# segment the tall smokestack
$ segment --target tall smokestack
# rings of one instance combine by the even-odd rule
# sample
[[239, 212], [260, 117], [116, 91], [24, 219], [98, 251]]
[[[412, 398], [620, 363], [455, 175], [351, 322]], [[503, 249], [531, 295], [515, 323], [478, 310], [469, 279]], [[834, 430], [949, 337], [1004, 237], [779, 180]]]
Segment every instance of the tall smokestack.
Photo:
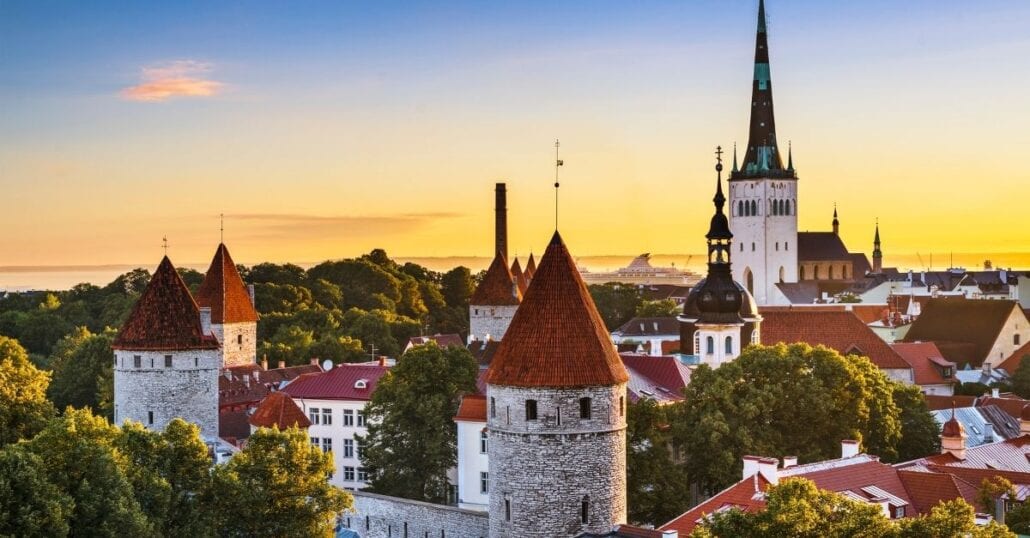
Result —
[[506, 183], [497, 183], [495, 190], [495, 253], [500, 251], [506, 261], [508, 258], [507, 221], [506, 198]]

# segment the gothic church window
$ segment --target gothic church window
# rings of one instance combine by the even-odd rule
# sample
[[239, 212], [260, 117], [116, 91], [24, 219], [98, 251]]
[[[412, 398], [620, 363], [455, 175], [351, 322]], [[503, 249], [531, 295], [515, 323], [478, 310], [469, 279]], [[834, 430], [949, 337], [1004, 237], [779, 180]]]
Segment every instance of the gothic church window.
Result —
[[751, 213], [754, 215], [758, 215], [758, 209], [756, 201], [752, 200], [751, 203]]
[[744, 208], [743, 201], [738, 201], [737, 214], [737, 216], [743, 216], [744, 214]]

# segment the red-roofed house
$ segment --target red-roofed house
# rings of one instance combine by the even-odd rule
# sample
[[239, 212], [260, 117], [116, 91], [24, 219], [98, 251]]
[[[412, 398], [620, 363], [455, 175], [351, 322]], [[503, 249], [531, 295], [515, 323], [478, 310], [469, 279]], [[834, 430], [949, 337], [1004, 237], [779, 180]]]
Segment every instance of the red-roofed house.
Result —
[[955, 375], [956, 364], [944, 358], [933, 342], [899, 343], [890, 344], [891, 348], [901, 356], [912, 368], [914, 384], [919, 386], [924, 394], [931, 395], [951, 396], [956, 382]]
[[1030, 323], [1017, 301], [1001, 300], [975, 300], [956, 298], [939, 298], [929, 300], [905, 337], [905, 341], [934, 341], [946, 359], [963, 367], [967, 364], [977, 368], [986, 363], [991, 367], [998, 367], [1029, 341]]
[[336, 472], [330, 480], [334, 485], [350, 489], [359, 489], [368, 485], [365, 471], [360, 465], [360, 447], [355, 436], [367, 434], [366, 418], [363, 411], [380, 379], [390, 371], [384, 360], [357, 364], [341, 364], [325, 372], [303, 375], [283, 387], [282, 392], [290, 396], [304, 412], [310, 421], [308, 431], [312, 443], [334, 454]]
[[481, 394], [463, 396], [457, 415], [453, 418], [457, 425], [457, 466], [458, 506], [462, 508], [486, 511], [489, 505], [489, 462], [487, 453], [489, 440], [486, 426], [487, 416], [486, 396]]
[[281, 392], [273, 392], [260, 403], [248, 420], [253, 429], [264, 427], [269, 428], [275, 427], [281, 430], [293, 427], [307, 428], [311, 424], [309, 419], [289, 396]]
[[889, 377], [907, 383], [913, 383], [913, 369], [897, 352], [875, 334], [870, 328], [851, 312], [843, 311], [814, 311], [799, 309], [759, 309], [764, 319], [761, 328], [761, 343], [767, 345], [773, 345], [777, 343], [806, 343], [813, 346], [822, 345], [835, 350], [844, 355], [854, 354], [867, 357]]

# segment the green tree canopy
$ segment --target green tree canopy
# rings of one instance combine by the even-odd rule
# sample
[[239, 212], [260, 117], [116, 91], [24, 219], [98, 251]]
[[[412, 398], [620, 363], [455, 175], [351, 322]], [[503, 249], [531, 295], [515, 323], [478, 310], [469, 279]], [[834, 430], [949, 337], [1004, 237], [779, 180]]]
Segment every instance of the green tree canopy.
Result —
[[295, 428], [284, 430], [260, 428], [250, 437], [246, 448], [227, 463], [216, 468], [214, 474], [214, 507], [220, 517], [219, 535], [225, 537], [272, 537], [295, 536], [332, 537], [336, 516], [352, 506], [353, 498], [342, 490], [328, 483], [327, 478], [334, 470], [332, 456], [311, 444], [305, 431]]
[[653, 400], [646, 398], [628, 406], [627, 417], [627, 494], [630, 521], [640, 524], [659, 525], [674, 518], [688, 508], [690, 483], [683, 464], [675, 459], [670, 426], [675, 419], [674, 415], [682, 410], [679, 406], [659, 405]]
[[608, 283], [604, 284], [593, 284], [588, 286], [591, 296], [609, 331], [614, 330], [628, 321], [635, 315], [638, 309], [643, 302], [635, 286], [617, 283]]
[[692, 480], [708, 491], [716, 491], [739, 480], [743, 454], [772, 456], [796, 455], [802, 463], [840, 457], [840, 440], [853, 439], [862, 442], [868, 452], [895, 459], [901, 435], [900, 411], [892, 399], [892, 383], [865, 358], [841, 355], [830, 349], [799, 344], [779, 346], [750, 346], [735, 360], [715, 370], [703, 365], [696, 370], [686, 390], [683, 417], [673, 425], [677, 442], [687, 452], [687, 469]]
[[46, 397], [47, 388], [50, 382], [50, 373], [38, 370], [28, 359], [26, 352], [17, 341], [0, 335], [0, 446], [30, 438], [42, 429], [48, 420], [54, 413], [54, 407]]
[[1022, 398], [1030, 398], [1030, 355], [1021, 357], [1018, 365], [1010, 380], [1012, 391]]
[[655, 301], [643, 301], [637, 308], [635, 314], [638, 317], [672, 317], [677, 315], [681, 311], [681, 307], [677, 305], [675, 301], [670, 299]]
[[43, 460], [19, 445], [10, 445], [0, 450], [0, 536], [35, 538], [63, 537], [69, 534], [68, 520], [72, 512], [73, 500], [47, 480], [47, 474]]
[[939, 427], [929, 410], [925, 399], [918, 386], [894, 382], [893, 399], [900, 411], [902, 437], [897, 446], [897, 456], [896, 461], [908, 461], [938, 453], [940, 449]]
[[368, 435], [359, 440], [362, 444], [361, 458], [370, 475], [371, 490], [378, 493], [432, 502], [442, 502], [447, 498], [447, 471], [456, 464], [456, 428], [453, 419], [457, 411], [461, 395], [474, 392], [478, 366], [470, 353], [465, 348], [451, 347], [442, 350], [433, 342], [414, 348], [400, 357], [396, 366], [381, 378], [366, 409], [369, 420]]
[[114, 329], [107, 330], [100, 334], [94, 334], [84, 327], [80, 327], [58, 342], [50, 361], [53, 369], [53, 378], [48, 391], [50, 398], [59, 409], [69, 406], [80, 408], [90, 408], [109, 419], [113, 418], [113, 388], [112, 343], [117, 333]]

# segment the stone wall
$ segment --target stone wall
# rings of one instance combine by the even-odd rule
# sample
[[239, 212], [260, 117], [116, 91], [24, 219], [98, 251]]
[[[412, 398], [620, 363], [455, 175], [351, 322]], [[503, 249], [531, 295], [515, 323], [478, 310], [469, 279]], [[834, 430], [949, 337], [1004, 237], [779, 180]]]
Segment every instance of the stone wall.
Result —
[[511, 322], [518, 307], [514, 305], [508, 306], [486, 306], [476, 305], [470, 307], [470, 336], [480, 340], [501, 340]]
[[[489, 385], [487, 390], [488, 406], [490, 500], [490, 538], [511, 537], [573, 537], [588, 532], [606, 534], [616, 525], [626, 521], [626, 448], [625, 385], [576, 389], [548, 389], [509, 387]], [[590, 418], [580, 418], [580, 398], [590, 398]], [[535, 400], [537, 419], [529, 419], [526, 412], [526, 400]], [[586, 523], [581, 519], [585, 501], [587, 512]]]
[[[219, 356], [216, 350], [160, 351], [144, 351], [116, 350], [114, 370], [114, 416], [116, 425], [128, 419], [136, 421], [153, 430], [162, 430], [173, 418], [182, 418], [200, 426], [202, 437], [215, 440], [218, 436], [218, 382]], [[172, 367], [166, 367], [166, 356], [172, 356]]]
[[354, 497], [354, 512], [343, 514], [342, 519], [342, 526], [354, 532], [362, 538], [423, 538], [427, 536], [434, 538], [486, 538], [488, 534], [488, 518], [487, 513], [363, 492], [350, 492]]
[[244, 322], [246, 323], [222, 324], [212, 324], [212, 330], [222, 347], [222, 364], [225, 368], [236, 366], [256, 364], [257, 327], [255, 322]]

